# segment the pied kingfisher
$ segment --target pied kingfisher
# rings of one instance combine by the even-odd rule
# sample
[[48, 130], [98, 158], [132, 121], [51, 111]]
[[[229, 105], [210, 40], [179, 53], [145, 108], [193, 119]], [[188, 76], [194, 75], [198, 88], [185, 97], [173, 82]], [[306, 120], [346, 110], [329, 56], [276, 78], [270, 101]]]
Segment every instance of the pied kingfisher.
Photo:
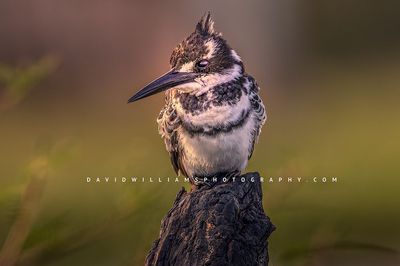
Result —
[[199, 184], [202, 180], [214, 178], [218, 176], [230, 176], [239, 174], [246, 166], [253, 152], [254, 147], [266, 118], [266, 113], [262, 100], [258, 94], [259, 88], [253, 77], [245, 73], [243, 62], [239, 56], [214, 29], [214, 24], [209, 13], [202, 17], [196, 26], [195, 31], [174, 49], [170, 59], [171, 70], [146, 86], [129, 99], [128, 103], [144, 98], [159, 92], [166, 91], [166, 98], [165, 105], [157, 119], [159, 132], [164, 140], [175, 172], [190, 178], [192, 183]]

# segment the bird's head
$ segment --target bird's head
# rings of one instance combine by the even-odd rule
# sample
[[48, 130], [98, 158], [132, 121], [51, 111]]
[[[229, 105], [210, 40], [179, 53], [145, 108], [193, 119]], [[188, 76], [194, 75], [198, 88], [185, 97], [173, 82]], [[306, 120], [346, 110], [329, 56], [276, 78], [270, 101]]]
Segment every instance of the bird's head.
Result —
[[175, 89], [186, 92], [196, 92], [205, 91], [215, 86], [232, 80], [241, 76], [244, 72], [244, 66], [239, 56], [227, 43], [222, 37], [222, 35], [214, 30], [214, 23], [211, 18], [210, 13], [206, 13], [197, 24], [194, 32], [175, 48], [170, 58], [171, 70], [165, 74], [151, 82], [129, 99], [128, 103], [133, 102], [138, 100], [169, 89]]

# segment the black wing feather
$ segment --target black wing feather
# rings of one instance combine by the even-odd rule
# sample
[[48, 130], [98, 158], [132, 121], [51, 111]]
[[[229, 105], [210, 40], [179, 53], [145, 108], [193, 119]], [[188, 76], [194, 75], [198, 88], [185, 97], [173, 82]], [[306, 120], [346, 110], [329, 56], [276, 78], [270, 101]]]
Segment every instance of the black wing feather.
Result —
[[179, 143], [179, 140], [177, 132], [178, 129], [181, 125], [181, 121], [177, 114], [173, 101], [169, 101], [171, 95], [167, 94], [166, 100], [166, 104], [161, 111], [157, 120], [159, 128], [159, 132], [164, 140], [167, 150], [170, 156], [171, 163], [173, 167], [176, 174], [179, 175], [179, 172], [185, 176], [187, 176], [187, 173], [184, 168], [182, 161], [183, 151]]
[[253, 153], [255, 144], [258, 140], [259, 136], [261, 132], [261, 129], [267, 118], [267, 117], [264, 105], [261, 98], [258, 93], [259, 93], [259, 87], [255, 79], [250, 76], [246, 76], [249, 83], [249, 97], [251, 105], [252, 110], [256, 120], [256, 125], [253, 131], [252, 132], [252, 142], [250, 146], [248, 159], [250, 159]]

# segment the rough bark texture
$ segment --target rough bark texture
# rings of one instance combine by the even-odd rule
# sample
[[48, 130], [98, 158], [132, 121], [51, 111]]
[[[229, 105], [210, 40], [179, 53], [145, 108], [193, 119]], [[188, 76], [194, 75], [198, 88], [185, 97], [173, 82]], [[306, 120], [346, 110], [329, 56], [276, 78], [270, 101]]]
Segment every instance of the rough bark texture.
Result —
[[[264, 212], [262, 205], [262, 192], [259, 173], [248, 173], [236, 178], [236, 182], [219, 183], [212, 187], [204, 186], [194, 189], [190, 192], [186, 192], [184, 188], [179, 192], [172, 208], [162, 221], [159, 239], [155, 241], [146, 259], [146, 265], [219, 265], [268, 265], [268, 238], [275, 228]], [[238, 180], [242, 177], [246, 178], [246, 183]]]

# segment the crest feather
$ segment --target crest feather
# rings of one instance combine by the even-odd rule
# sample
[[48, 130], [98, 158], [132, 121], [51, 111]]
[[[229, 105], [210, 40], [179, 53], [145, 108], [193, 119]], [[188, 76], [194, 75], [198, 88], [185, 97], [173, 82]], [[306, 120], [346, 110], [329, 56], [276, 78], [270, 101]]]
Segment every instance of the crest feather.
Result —
[[207, 13], [203, 15], [199, 22], [198, 22], [196, 27], [196, 31], [202, 35], [211, 35], [215, 33], [214, 26], [214, 21], [212, 20], [210, 12], [207, 12]]

